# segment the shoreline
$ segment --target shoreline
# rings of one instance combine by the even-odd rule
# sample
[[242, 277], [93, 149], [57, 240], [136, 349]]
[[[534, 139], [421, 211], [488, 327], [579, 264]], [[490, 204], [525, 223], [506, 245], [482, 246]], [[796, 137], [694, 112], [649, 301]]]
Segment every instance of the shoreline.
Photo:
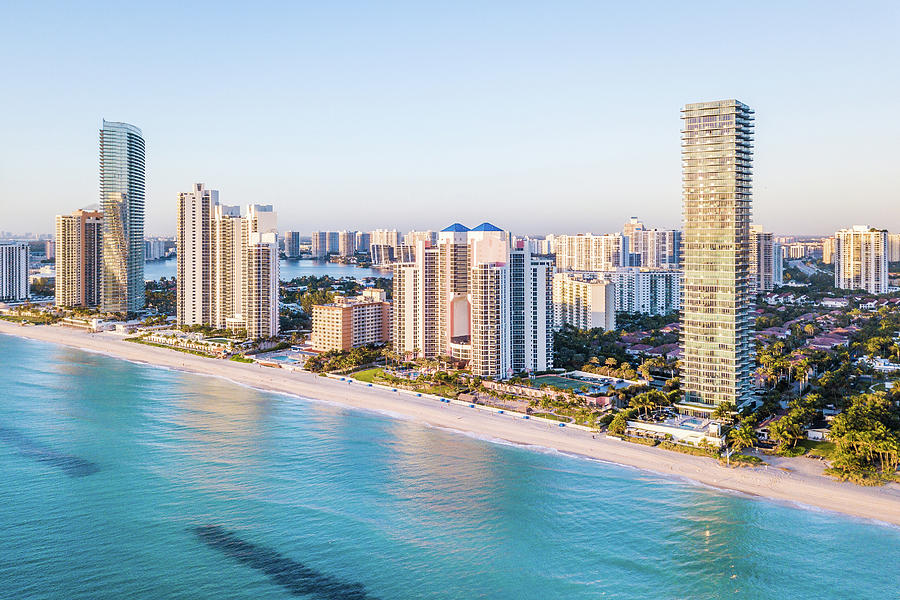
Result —
[[893, 483], [880, 487], [865, 487], [835, 480], [823, 474], [824, 463], [803, 458], [773, 458], [768, 466], [731, 468], [723, 467], [714, 459], [653, 448], [579, 430], [484, 410], [473, 410], [463, 403], [443, 403], [402, 390], [396, 392], [358, 382], [353, 383], [315, 374], [197, 356], [169, 349], [128, 342], [113, 333], [92, 333], [60, 326], [24, 326], [0, 320], [0, 334], [52, 343], [144, 365], [215, 377], [265, 392], [285, 394], [307, 401], [317, 401], [374, 412], [390, 418], [400, 418], [480, 439], [632, 468], [718, 490], [771, 500], [800, 509], [825, 511], [900, 526], [900, 484]]

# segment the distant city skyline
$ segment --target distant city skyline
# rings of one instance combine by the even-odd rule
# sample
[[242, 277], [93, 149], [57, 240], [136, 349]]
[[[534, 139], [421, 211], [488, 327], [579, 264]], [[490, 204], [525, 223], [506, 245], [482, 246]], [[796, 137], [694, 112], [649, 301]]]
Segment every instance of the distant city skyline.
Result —
[[[732, 24], [748, 17], [746, 7], [737, 5], [705, 10], [676, 6], [494, 4], [473, 9], [405, 4], [389, 9], [358, 6], [351, 12], [327, 5], [267, 7], [239, 13], [216, 5], [132, 6], [125, 10], [61, 4], [49, 12], [44, 5], [9, 6], [0, 48], [10, 60], [1, 107], [8, 116], [0, 149], [0, 198], [7, 209], [2, 230], [52, 233], [54, 216], [98, 203], [96, 132], [104, 118], [140, 126], [147, 142], [146, 235], [174, 235], [177, 195], [199, 181], [220, 191], [225, 204], [275, 203], [284, 227], [308, 235], [312, 230], [438, 229], [450, 222], [496, 221], [521, 234], [616, 232], [629, 217], [638, 216], [650, 227], [681, 228], [679, 108], [698, 99], [740, 98], [755, 108], [757, 119], [753, 222], [776, 234], [824, 235], [861, 222], [900, 232], [900, 171], [896, 167], [900, 120], [890, 99], [900, 97], [900, 82], [883, 68], [900, 60], [900, 44], [893, 42], [900, 19], [897, 3], [873, 2], [860, 7], [830, 2], [752, 6], [753, 26], [734, 36]], [[227, 43], [189, 44], [185, 36], [195, 24]], [[104, 35], [96, 36], [96, 23], [103, 21]], [[687, 35], [696, 26], [704, 35]]]

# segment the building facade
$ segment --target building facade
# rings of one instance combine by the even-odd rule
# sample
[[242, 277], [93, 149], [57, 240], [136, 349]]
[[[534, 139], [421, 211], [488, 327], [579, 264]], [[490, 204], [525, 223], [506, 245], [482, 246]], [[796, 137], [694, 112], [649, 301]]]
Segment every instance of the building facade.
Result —
[[598, 272], [597, 276], [612, 282], [615, 286], [615, 310], [619, 312], [638, 313], [653, 315], [664, 315], [679, 311], [681, 307], [681, 286], [683, 275], [682, 271], [648, 269], [636, 267], [622, 267], [615, 270]]
[[278, 334], [278, 297], [279, 271], [277, 239], [277, 216], [270, 205], [248, 205], [243, 216], [238, 207], [219, 204], [217, 190], [207, 190], [202, 184], [196, 184], [191, 192], [180, 194], [178, 200], [178, 237], [177, 320], [180, 325], [200, 324], [235, 331], [244, 331], [252, 339], [273, 337]]
[[636, 266], [657, 269], [680, 269], [681, 234], [680, 230], [648, 229], [639, 228], [634, 230], [627, 236], [630, 259], [629, 266]]
[[134, 313], [145, 306], [144, 257], [145, 145], [141, 130], [131, 124], [104, 121], [100, 134], [100, 201], [103, 214], [102, 243], [101, 309], [110, 312]]
[[402, 355], [425, 357], [450, 356], [466, 364], [473, 374], [483, 377], [504, 378], [516, 372], [547, 370], [552, 364], [552, 293], [553, 265], [550, 260], [532, 256], [526, 244], [511, 245], [508, 233], [485, 222], [472, 230], [457, 223], [440, 232], [436, 247], [421, 239], [416, 243], [413, 260], [394, 264], [392, 330], [393, 349]]
[[862, 225], [858, 225], [851, 228], [838, 231], [835, 235], [835, 287], [840, 289], [863, 290], [873, 294], [883, 294], [888, 292], [888, 271], [887, 256], [888, 234], [886, 230], [881, 230]]
[[888, 233], [888, 255], [887, 259], [889, 263], [896, 262], [900, 262], [900, 233]]
[[609, 331], [614, 330], [616, 326], [615, 316], [616, 306], [615, 285], [610, 281], [591, 273], [562, 272], [554, 274], [553, 287], [554, 326], [557, 330], [567, 324], [580, 329], [600, 328]]
[[0, 243], [0, 301], [6, 302], [27, 300], [29, 296], [29, 245], [24, 242], [14, 242], [10, 243]]
[[277, 233], [269, 231], [249, 231], [246, 235], [246, 245], [243, 258], [242, 307], [242, 320], [248, 336], [252, 339], [275, 337], [279, 331], [279, 268], [277, 242]]
[[750, 287], [752, 293], [762, 293], [772, 291], [776, 285], [780, 285], [781, 281], [777, 274], [783, 273], [781, 247], [775, 244], [773, 232], [765, 232], [759, 227], [751, 227], [750, 238]]
[[177, 321], [178, 325], [212, 324], [212, 263], [214, 251], [212, 229], [214, 210], [218, 203], [218, 191], [207, 189], [201, 182], [193, 185], [192, 191], [179, 193], [176, 210], [177, 219], [176, 228], [177, 281], [176, 291]]
[[300, 255], [300, 235], [298, 231], [285, 231], [283, 236], [284, 244], [284, 253], [287, 258], [298, 258]]
[[682, 341], [681, 380], [686, 402], [709, 406], [730, 402], [738, 406], [753, 398], [751, 373], [754, 366], [754, 350], [752, 344], [753, 323], [751, 318], [752, 296], [750, 285], [750, 238], [753, 111], [747, 106], [735, 100], [687, 104], [682, 110], [682, 152], [684, 221], [682, 263], [684, 271], [682, 309]]
[[629, 266], [630, 262], [628, 237], [617, 233], [613, 234], [595, 235], [586, 233], [584, 234], [557, 236], [555, 240], [556, 264], [557, 269], [561, 271], [602, 271], [614, 269], [618, 267]]
[[69, 215], [57, 215], [55, 224], [56, 234], [56, 246], [55, 265], [56, 269], [55, 290], [55, 305], [62, 307], [95, 307], [100, 305], [102, 252], [102, 224], [103, 216], [101, 212], [79, 210]]
[[320, 351], [339, 350], [347, 350], [369, 344], [383, 344], [390, 341], [391, 325], [391, 304], [386, 299], [384, 290], [368, 289], [359, 297], [340, 297], [328, 304], [312, 306], [312, 330], [311, 339], [313, 348]]

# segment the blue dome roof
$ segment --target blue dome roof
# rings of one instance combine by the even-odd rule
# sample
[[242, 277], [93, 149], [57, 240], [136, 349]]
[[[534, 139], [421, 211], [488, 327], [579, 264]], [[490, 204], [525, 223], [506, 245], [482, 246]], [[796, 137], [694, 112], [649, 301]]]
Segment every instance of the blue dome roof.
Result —
[[485, 222], [472, 229], [472, 231], [494, 231], [499, 232], [504, 231], [491, 223]]
[[470, 231], [469, 228], [459, 223], [455, 223], [442, 230], [442, 232], [466, 232]]

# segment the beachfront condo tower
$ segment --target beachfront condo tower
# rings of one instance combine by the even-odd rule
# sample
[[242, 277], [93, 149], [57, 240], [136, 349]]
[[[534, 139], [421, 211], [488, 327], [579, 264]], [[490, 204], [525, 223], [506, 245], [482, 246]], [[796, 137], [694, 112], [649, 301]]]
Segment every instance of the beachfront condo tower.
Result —
[[212, 324], [212, 263], [214, 251], [212, 229], [214, 210], [218, 203], [218, 191], [206, 189], [202, 182], [193, 185], [192, 191], [179, 194], [177, 204], [176, 242], [177, 270], [177, 325], [193, 325]]
[[100, 304], [102, 249], [102, 232], [103, 214], [98, 211], [77, 210], [70, 215], [56, 215], [56, 237], [55, 260], [56, 273], [55, 286], [55, 305], [62, 307], [96, 307]]
[[198, 183], [189, 191], [178, 196], [177, 248], [178, 260], [177, 299], [177, 322], [183, 325], [201, 324], [237, 332], [244, 331], [253, 339], [277, 336], [279, 326], [278, 303], [279, 270], [277, 240], [277, 215], [271, 205], [247, 205], [244, 216], [238, 207], [218, 204], [219, 193]]
[[141, 130], [131, 124], [104, 121], [100, 133], [100, 165], [101, 207], [103, 212], [101, 310], [112, 312], [133, 313], [145, 306], [144, 257], [145, 145]]
[[528, 245], [522, 242], [511, 243], [509, 233], [488, 223], [470, 229], [458, 223], [440, 231], [436, 246], [425, 240], [417, 240], [411, 258], [394, 264], [392, 333], [391, 337], [395, 352], [406, 357], [432, 358], [449, 356], [466, 365], [475, 376], [506, 379], [515, 373], [541, 371], [552, 368], [552, 337], [553, 309], [552, 300], [553, 264], [550, 259], [533, 256]]
[[683, 280], [681, 385], [685, 395], [685, 404], [709, 407], [727, 402], [739, 405], [753, 398], [751, 374], [754, 363], [752, 339], [750, 268], [751, 172], [753, 148], [753, 110], [735, 99], [686, 105], [682, 110], [682, 152], [684, 225], [682, 241]]

